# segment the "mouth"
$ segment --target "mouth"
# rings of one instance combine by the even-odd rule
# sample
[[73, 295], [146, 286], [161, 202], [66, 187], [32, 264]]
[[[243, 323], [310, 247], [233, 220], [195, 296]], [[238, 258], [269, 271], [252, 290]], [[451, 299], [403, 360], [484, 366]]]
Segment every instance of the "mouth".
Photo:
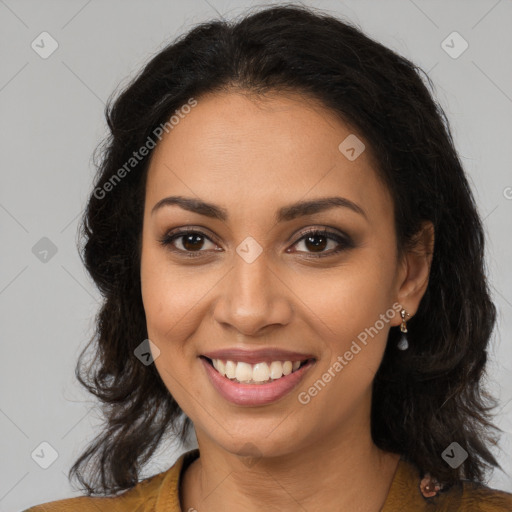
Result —
[[213, 359], [202, 355], [201, 358], [222, 376], [231, 381], [240, 384], [263, 385], [276, 381], [296, 372], [309, 363], [313, 363], [316, 359], [308, 358], [303, 360], [291, 361], [261, 361], [255, 364], [251, 364], [243, 361], [235, 361], [227, 359]]
[[308, 358], [301, 361], [270, 361], [251, 364], [241, 361], [219, 360], [200, 355], [199, 358], [210, 382], [215, 390], [226, 400], [236, 405], [243, 406], [261, 406], [273, 403], [289, 394], [304, 378], [307, 373], [316, 363], [316, 358]]

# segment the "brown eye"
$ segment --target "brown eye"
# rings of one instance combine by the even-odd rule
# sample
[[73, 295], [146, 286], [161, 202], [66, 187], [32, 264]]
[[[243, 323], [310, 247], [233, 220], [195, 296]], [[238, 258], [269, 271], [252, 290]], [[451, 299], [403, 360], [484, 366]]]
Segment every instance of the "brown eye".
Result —
[[321, 235], [309, 235], [303, 239], [305, 246], [308, 250], [312, 250], [312, 252], [322, 252], [327, 246], [329, 241], [328, 237]]
[[181, 245], [188, 251], [194, 251], [198, 250], [202, 248], [204, 244], [204, 238], [202, 235], [195, 233], [190, 234], [181, 236], [182, 240]]
[[[328, 257], [355, 246], [352, 240], [346, 235], [342, 236], [338, 234], [325, 230], [317, 230], [307, 231], [294, 245], [295, 246], [302, 242], [306, 250], [297, 251], [309, 257]], [[187, 257], [199, 257], [205, 255], [201, 253], [209, 252], [208, 248], [204, 249], [206, 244], [211, 243], [215, 250], [216, 246], [207, 235], [200, 231], [192, 230], [183, 230], [169, 233], [160, 240], [161, 245], [176, 253], [181, 254]], [[326, 250], [330, 245], [330, 250]]]
[[[294, 245], [300, 244], [298, 242], [303, 242], [306, 251], [298, 251], [308, 254], [313, 257], [320, 257], [333, 255], [354, 246], [354, 244], [348, 236], [341, 236], [335, 233], [325, 230], [312, 230], [303, 235]], [[331, 250], [327, 251], [325, 250], [328, 246], [331, 241]]]
[[183, 253], [188, 257], [192, 257], [201, 256], [203, 252], [208, 252], [203, 249], [207, 240], [210, 243], [215, 247], [215, 246], [208, 236], [201, 232], [188, 230], [178, 232], [170, 233], [158, 241], [164, 246], [175, 252]]

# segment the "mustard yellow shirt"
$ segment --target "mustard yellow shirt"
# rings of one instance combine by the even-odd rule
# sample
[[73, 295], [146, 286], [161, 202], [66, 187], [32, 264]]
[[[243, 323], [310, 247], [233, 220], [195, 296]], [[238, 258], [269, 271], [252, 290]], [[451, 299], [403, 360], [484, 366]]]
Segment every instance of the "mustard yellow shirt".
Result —
[[[439, 491], [435, 496], [425, 497], [420, 487], [420, 474], [416, 467], [403, 459], [400, 459], [385, 502], [381, 512], [512, 512], [512, 494], [492, 489], [470, 481], [463, 481], [459, 484], [448, 489]], [[146, 479], [119, 495], [111, 497], [92, 497], [84, 496], [64, 499], [35, 506], [23, 512], [188, 512], [181, 509], [179, 499], [180, 480], [185, 470], [199, 455], [199, 450], [195, 449], [182, 454], [169, 470]]]

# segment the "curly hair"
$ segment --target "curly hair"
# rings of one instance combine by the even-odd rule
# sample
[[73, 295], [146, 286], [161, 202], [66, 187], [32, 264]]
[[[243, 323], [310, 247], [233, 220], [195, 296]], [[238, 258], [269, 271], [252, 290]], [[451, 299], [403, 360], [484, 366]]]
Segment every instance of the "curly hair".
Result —
[[[77, 477], [87, 494], [112, 494], [136, 485], [141, 470], [166, 436], [172, 433], [184, 443], [192, 424], [167, 389], [153, 364], [145, 366], [133, 355], [137, 346], [148, 337], [140, 283], [141, 237], [147, 172], [152, 150], [113, 187], [112, 180], [158, 127], [188, 100], [212, 93], [237, 91], [255, 94], [292, 91], [320, 102], [365, 137], [377, 159], [377, 174], [392, 193], [398, 254], [414, 247], [415, 237], [423, 221], [432, 221], [435, 231], [435, 244], [428, 285], [417, 312], [408, 324], [410, 347], [407, 351], [396, 350], [399, 328], [391, 327], [384, 356], [373, 383], [371, 431], [374, 442], [381, 449], [397, 453], [448, 486], [462, 479], [483, 481], [486, 471], [499, 465], [489, 448], [497, 444], [491, 412], [497, 401], [483, 389], [488, 344], [495, 324], [496, 310], [490, 296], [484, 268], [484, 233], [473, 195], [455, 149], [446, 114], [430, 93], [422, 76], [433, 91], [432, 81], [417, 65], [363, 34], [355, 25], [316, 9], [289, 3], [256, 11], [230, 22], [217, 20], [198, 24], [157, 53], [123, 91], [110, 98], [105, 113], [110, 133], [94, 156], [101, 155], [93, 188], [80, 225], [80, 257], [104, 298], [96, 319], [96, 332], [79, 357], [75, 372], [79, 382], [100, 400], [106, 426], [70, 468], [69, 478]], [[440, 454], [455, 440], [469, 453], [467, 459], [455, 470], [443, 461]], [[83, 359], [90, 345], [95, 349], [94, 358], [86, 364]]]

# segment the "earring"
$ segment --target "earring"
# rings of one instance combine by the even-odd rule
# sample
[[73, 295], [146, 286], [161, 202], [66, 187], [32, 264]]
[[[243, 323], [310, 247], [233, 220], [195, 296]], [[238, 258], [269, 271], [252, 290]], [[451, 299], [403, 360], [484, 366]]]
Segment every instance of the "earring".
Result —
[[408, 332], [406, 324], [405, 316], [411, 316], [409, 315], [408, 315], [405, 309], [402, 309], [400, 313], [402, 320], [402, 324], [401, 322], [400, 328], [402, 335], [398, 344], [397, 345], [398, 349], [403, 351], [408, 349], [409, 348], [409, 344], [405, 333], [407, 333]]

